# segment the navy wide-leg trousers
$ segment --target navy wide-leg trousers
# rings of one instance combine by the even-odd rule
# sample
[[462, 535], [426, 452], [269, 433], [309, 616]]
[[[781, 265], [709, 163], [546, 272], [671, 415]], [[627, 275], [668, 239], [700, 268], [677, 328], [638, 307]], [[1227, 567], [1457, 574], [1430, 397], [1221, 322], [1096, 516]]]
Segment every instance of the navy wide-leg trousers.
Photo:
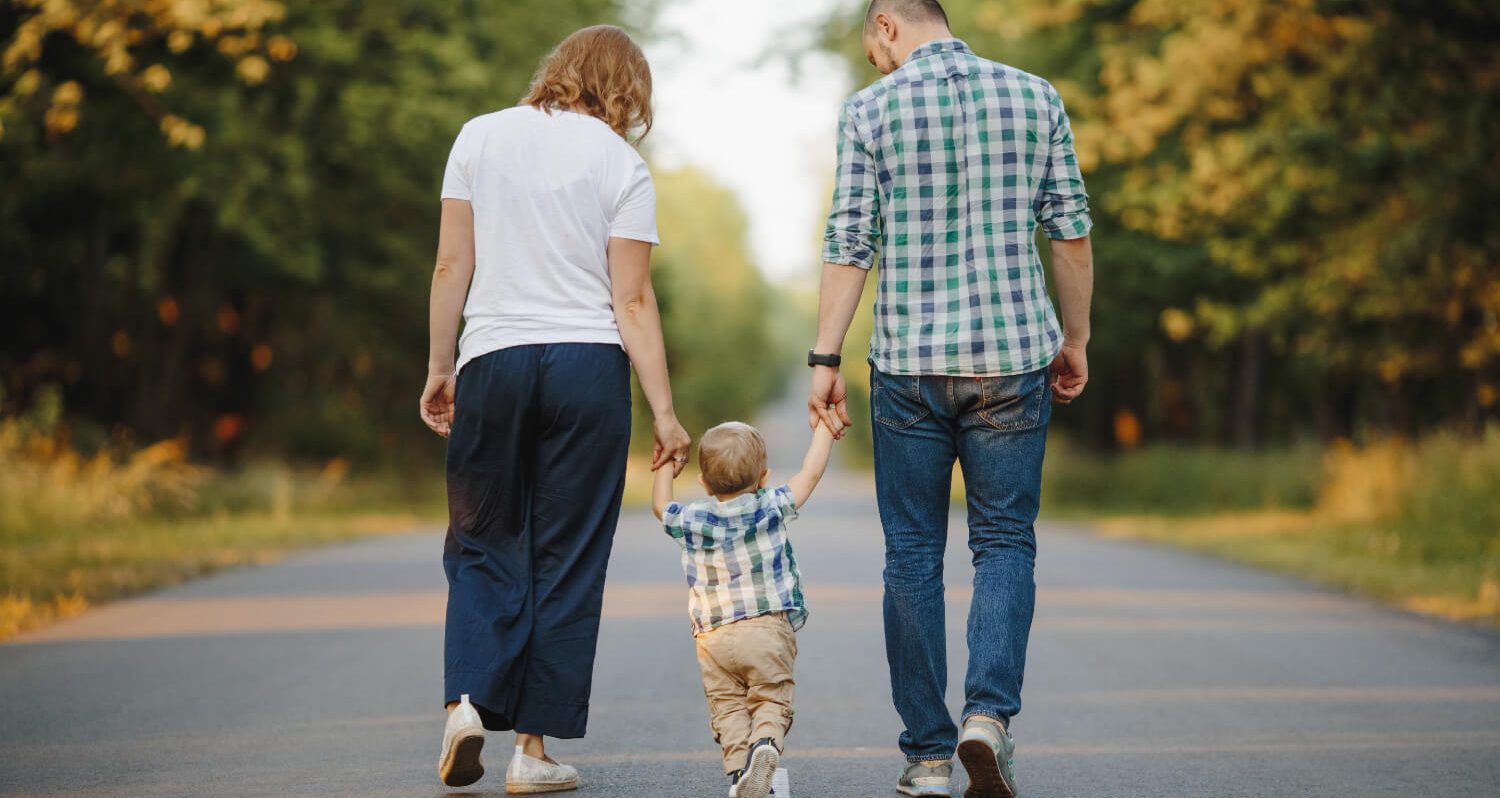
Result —
[[606, 570], [622, 496], [631, 422], [629, 362], [620, 346], [599, 344], [550, 344], [509, 347], [471, 360], [460, 373], [446, 463], [450, 522], [442, 557], [449, 584], [445, 644], [445, 702], [469, 693], [487, 728], [562, 738], [581, 738], [585, 733]]

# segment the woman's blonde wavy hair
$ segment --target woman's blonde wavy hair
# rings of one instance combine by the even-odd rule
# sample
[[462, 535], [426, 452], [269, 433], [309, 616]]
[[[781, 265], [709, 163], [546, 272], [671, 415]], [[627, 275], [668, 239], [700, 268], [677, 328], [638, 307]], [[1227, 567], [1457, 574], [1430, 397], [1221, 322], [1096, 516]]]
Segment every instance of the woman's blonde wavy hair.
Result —
[[649, 65], [641, 49], [624, 30], [609, 24], [582, 28], [564, 39], [542, 62], [522, 103], [549, 112], [554, 109], [570, 110], [588, 114], [603, 121], [622, 137], [629, 138], [629, 131], [640, 128], [639, 140], [649, 133], [653, 119], [651, 106], [652, 80]]

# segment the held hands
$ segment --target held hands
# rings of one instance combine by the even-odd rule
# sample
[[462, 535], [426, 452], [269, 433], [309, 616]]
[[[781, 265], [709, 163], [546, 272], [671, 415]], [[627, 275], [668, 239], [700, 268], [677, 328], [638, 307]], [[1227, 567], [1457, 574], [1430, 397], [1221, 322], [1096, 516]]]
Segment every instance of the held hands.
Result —
[[419, 413], [424, 423], [434, 432], [445, 439], [449, 437], [454, 414], [456, 377], [451, 373], [430, 373], [419, 402]]
[[1082, 393], [1088, 379], [1088, 369], [1085, 345], [1065, 342], [1058, 355], [1048, 368], [1054, 404], [1068, 405]]
[[848, 427], [852, 426], [847, 409], [847, 385], [841, 373], [836, 368], [816, 365], [813, 369], [812, 383], [808, 401], [810, 429], [816, 430], [820, 421], [826, 426], [836, 439], [841, 439]]
[[664, 416], [658, 416], [654, 423], [655, 443], [652, 460], [652, 470], [657, 471], [666, 465], [671, 464], [673, 477], [678, 476], [687, 464], [691, 443], [691, 438], [674, 415], [669, 414]]

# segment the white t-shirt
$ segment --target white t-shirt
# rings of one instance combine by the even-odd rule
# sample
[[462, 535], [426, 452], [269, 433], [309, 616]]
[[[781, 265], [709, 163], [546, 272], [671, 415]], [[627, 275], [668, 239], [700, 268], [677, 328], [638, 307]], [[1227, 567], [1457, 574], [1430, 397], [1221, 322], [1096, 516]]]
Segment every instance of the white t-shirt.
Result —
[[619, 237], [657, 244], [654, 187], [647, 166], [637, 151], [602, 121], [588, 115], [520, 106], [472, 118], [458, 135], [448, 160], [441, 197], [469, 201], [473, 208], [476, 265], [466, 304], [457, 367], [487, 352], [520, 345], [554, 343], [621, 343], [613, 310], [606, 250], [609, 237]]

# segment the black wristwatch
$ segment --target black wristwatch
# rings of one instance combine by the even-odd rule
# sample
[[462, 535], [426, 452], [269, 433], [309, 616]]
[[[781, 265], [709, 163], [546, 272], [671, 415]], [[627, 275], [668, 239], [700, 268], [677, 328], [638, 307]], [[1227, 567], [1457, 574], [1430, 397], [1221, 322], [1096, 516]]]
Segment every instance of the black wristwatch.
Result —
[[816, 366], [839, 367], [841, 363], [841, 356], [838, 354], [818, 354], [813, 350], [809, 350], [808, 355], [808, 366], [812, 367]]

